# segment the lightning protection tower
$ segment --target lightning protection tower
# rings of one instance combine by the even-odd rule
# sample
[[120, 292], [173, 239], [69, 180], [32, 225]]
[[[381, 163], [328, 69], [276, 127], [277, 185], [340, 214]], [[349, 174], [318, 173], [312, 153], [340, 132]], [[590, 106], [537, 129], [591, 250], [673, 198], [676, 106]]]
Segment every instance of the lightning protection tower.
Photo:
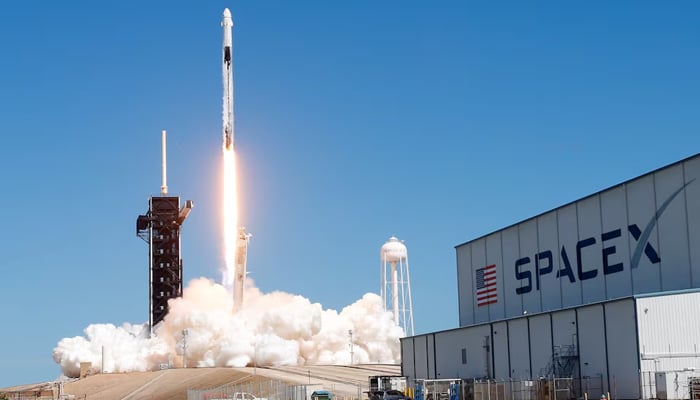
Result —
[[168, 196], [166, 158], [166, 131], [162, 131], [162, 177], [161, 196], [151, 196], [149, 200], [149, 209], [145, 215], [139, 215], [137, 219], [137, 236], [149, 244], [149, 322], [150, 332], [153, 333], [155, 328], [163, 319], [168, 312], [168, 300], [182, 296], [183, 283], [182, 262], [180, 254], [181, 243], [180, 238], [180, 228], [193, 207], [191, 199], [186, 201], [184, 207], [180, 208], [180, 196]]
[[380, 268], [381, 294], [385, 310], [389, 310], [393, 311], [394, 321], [403, 328], [407, 336], [414, 336], [414, 331], [410, 280], [408, 259], [406, 246], [398, 239], [392, 236], [388, 240], [381, 248], [380, 253]]

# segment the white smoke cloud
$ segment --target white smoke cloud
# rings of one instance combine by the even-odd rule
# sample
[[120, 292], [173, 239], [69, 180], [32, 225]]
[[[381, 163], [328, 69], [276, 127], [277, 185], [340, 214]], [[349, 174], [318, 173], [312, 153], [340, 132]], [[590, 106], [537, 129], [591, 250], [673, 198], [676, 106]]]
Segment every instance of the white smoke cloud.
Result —
[[80, 370], [80, 362], [90, 362], [94, 369], [101, 369], [104, 355], [104, 372], [140, 371], [148, 370], [162, 362], [168, 362], [168, 349], [164, 342], [158, 338], [148, 338], [147, 324], [139, 325], [134, 325], [126, 323], [119, 327], [111, 324], [94, 324], [89, 326], [84, 330], [85, 336], [80, 336], [62, 339], [54, 350], [54, 359], [61, 367], [63, 374], [70, 377], [78, 377]]
[[[230, 291], [208, 279], [201, 278], [191, 281], [181, 298], [170, 300], [169, 312], [153, 337], [148, 338], [147, 324], [139, 325], [125, 324], [119, 327], [109, 324], [96, 324], [86, 327], [84, 336], [61, 339], [52, 355], [66, 376], [75, 377], [79, 375], [81, 362], [91, 362], [94, 370], [101, 370], [104, 360], [104, 372], [124, 372], [156, 370], [161, 363], [182, 364], [183, 346], [186, 342], [187, 367], [312, 365], [337, 364], [364, 363], [398, 363], [400, 356], [399, 338], [404, 335], [403, 330], [395, 324], [391, 313], [384, 311], [381, 298], [377, 294], [367, 293], [362, 298], [338, 312], [330, 309], [324, 310], [320, 304], [311, 302], [304, 297], [281, 292], [261, 293], [248, 278], [243, 309], [233, 314], [233, 299]], [[352, 330], [353, 346], [350, 346], [349, 330]], [[182, 340], [185, 328], [188, 336]]]

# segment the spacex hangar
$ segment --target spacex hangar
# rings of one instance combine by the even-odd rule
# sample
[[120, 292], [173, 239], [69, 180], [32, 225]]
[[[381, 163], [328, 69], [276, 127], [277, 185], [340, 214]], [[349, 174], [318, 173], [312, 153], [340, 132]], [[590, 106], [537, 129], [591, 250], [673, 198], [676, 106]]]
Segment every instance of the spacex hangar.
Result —
[[466, 243], [456, 246], [459, 313], [459, 328], [402, 338], [402, 374], [419, 387], [421, 382], [474, 379], [496, 382], [528, 382], [531, 386], [544, 379], [570, 379], [570, 397], [598, 396], [602, 394], [621, 399], [660, 398], [688, 398], [688, 379], [700, 375], [700, 201], [700, 153], [688, 158]]

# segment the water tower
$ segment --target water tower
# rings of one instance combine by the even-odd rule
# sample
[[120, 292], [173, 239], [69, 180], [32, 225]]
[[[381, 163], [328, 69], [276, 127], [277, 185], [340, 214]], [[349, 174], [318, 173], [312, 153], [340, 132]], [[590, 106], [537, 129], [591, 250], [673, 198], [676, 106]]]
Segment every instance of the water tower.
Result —
[[381, 248], [380, 253], [381, 294], [385, 310], [392, 310], [395, 322], [404, 329], [407, 336], [413, 336], [414, 332], [410, 280], [408, 259], [406, 246], [398, 239], [392, 236], [388, 240]]

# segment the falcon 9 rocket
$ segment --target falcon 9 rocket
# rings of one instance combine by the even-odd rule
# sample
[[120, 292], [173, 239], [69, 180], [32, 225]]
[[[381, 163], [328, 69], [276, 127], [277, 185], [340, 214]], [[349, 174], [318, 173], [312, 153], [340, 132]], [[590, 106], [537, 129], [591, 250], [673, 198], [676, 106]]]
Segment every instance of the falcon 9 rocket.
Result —
[[234, 125], [233, 102], [233, 81], [232, 58], [232, 31], [233, 23], [230, 10], [226, 8], [223, 14], [222, 24], [223, 32], [222, 61], [223, 87], [223, 138], [225, 150], [232, 150], [234, 145]]

